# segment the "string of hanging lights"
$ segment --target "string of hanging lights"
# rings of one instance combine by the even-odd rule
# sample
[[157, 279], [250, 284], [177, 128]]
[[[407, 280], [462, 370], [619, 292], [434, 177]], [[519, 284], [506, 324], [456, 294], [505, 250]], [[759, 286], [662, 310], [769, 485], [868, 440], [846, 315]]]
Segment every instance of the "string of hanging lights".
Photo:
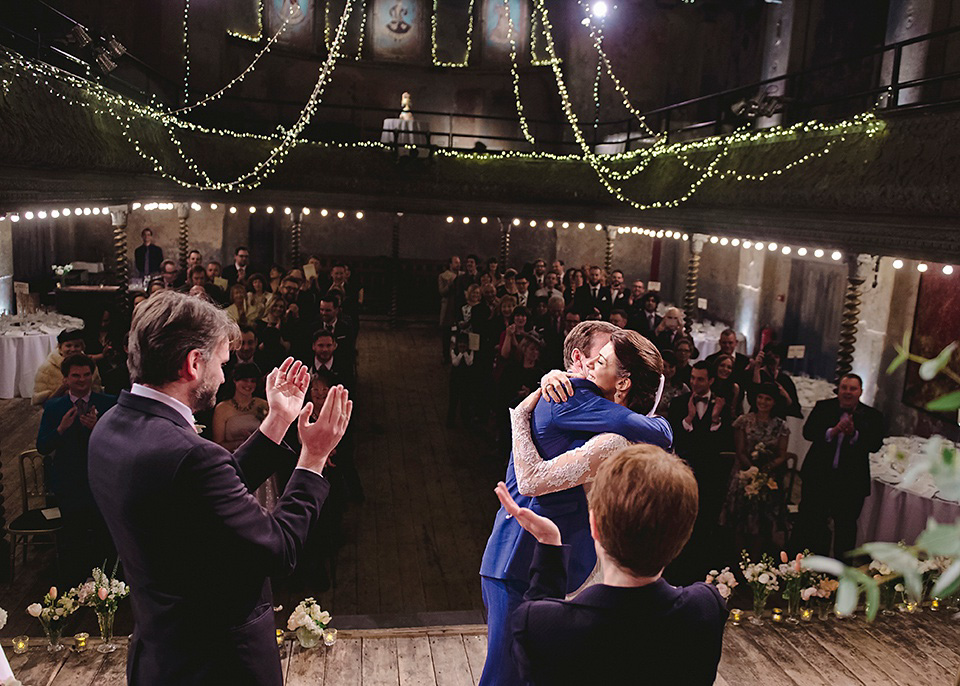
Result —
[[437, 34], [438, 24], [438, 0], [433, 0], [431, 19], [431, 53], [434, 66], [440, 67], [461, 68], [468, 66], [470, 56], [472, 52], [472, 46], [474, 23], [474, 12], [475, 0], [469, 0], [468, 11], [468, 20], [466, 38], [466, 44], [463, 61], [457, 62], [450, 61], [446, 62], [439, 59], [438, 54]]

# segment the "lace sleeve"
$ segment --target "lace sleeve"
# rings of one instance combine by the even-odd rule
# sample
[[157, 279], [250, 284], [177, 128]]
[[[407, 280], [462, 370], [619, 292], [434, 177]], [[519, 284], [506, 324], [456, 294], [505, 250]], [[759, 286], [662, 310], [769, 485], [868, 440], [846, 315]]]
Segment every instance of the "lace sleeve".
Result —
[[571, 450], [551, 460], [543, 460], [533, 442], [530, 425], [530, 414], [519, 409], [511, 410], [513, 457], [519, 493], [529, 496], [539, 496], [567, 489], [592, 481], [602, 460], [613, 455], [630, 444], [625, 438], [617, 434], [605, 433], [595, 436], [580, 448]]

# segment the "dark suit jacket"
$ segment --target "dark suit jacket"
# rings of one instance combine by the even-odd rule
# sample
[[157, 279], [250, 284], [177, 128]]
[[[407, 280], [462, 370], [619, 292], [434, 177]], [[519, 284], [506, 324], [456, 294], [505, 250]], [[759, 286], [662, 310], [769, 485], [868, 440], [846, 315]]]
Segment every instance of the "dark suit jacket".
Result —
[[[222, 273], [222, 277], [225, 278], [230, 286], [234, 285], [238, 280], [238, 271], [235, 264], [231, 264], [223, 268]], [[252, 274], [257, 273], [257, 270], [253, 266], [248, 264], [245, 270], [245, 277], [248, 277]]]
[[[68, 394], [51, 400], [45, 403], [37, 438], [37, 451], [46, 456], [45, 469], [48, 487], [57, 497], [57, 503], [65, 512], [90, 507], [94, 505], [87, 474], [88, 450], [91, 433], [78, 419], [61, 435], [56, 430], [64, 416], [73, 406]], [[102, 418], [107, 411], [116, 404], [115, 396], [93, 392], [90, 401], [97, 410], [98, 416]]]
[[262, 509], [252, 493], [272, 472], [296, 460], [292, 451], [257, 432], [233, 454], [199, 436], [181, 415], [161, 402], [123, 392], [116, 407], [102, 417], [91, 435], [89, 465], [90, 486], [116, 545], [131, 592], [136, 627], [128, 653], [127, 676], [130, 685], [282, 684], [276, 640], [272, 593], [268, 577], [291, 573], [330, 487], [325, 479], [309, 470], [295, 469], [272, 514]]
[[538, 543], [531, 568], [531, 582], [523, 603], [514, 611], [512, 618], [514, 655], [521, 675], [526, 682], [538, 686], [638, 684], [682, 684], [686, 686], [709, 686], [714, 683], [721, 654], [722, 638], [728, 611], [716, 587], [701, 583], [676, 588], [662, 579], [641, 588], [622, 588], [599, 584], [587, 588], [571, 601], [563, 601], [567, 585], [563, 558], [567, 547], [548, 546]]
[[612, 306], [612, 301], [609, 288], [603, 285], [599, 288], [597, 297], [594, 297], [591, 287], [589, 285], [585, 285], [576, 291], [573, 304], [575, 310], [580, 313], [583, 319], [594, 318], [595, 314], [594, 309], [599, 310], [601, 319], [608, 319]]
[[[866, 497], [870, 492], [870, 475], [869, 454], [882, 448], [884, 432], [884, 419], [882, 414], [872, 407], [859, 403], [853, 413], [853, 422], [856, 429], [855, 441], [847, 437], [835, 436], [829, 442], [826, 437], [827, 430], [835, 426], [842, 415], [838, 398], [819, 401], [811, 412], [804, 426], [803, 437], [812, 443], [802, 466], [801, 475], [805, 485], [816, 485], [840, 484], [842, 488], [859, 497]], [[843, 439], [837, 468], [832, 467], [836, 455], [837, 441]]]
[[629, 324], [631, 328], [656, 344], [655, 338], [656, 338], [655, 330], [662, 320], [660, 315], [654, 315], [654, 323], [652, 327], [649, 324], [648, 317], [648, 313], [641, 308], [637, 308], [632, 311]]
[[136, 270], [143, 276], [159, 273], [160, 269], [160, 265], [163, 260], [163, 253], [161, 248], [154, 244], [148, 245], [141, 245], [134, 250], [134, 262]]
[[723, 451], [733, 449], [728, 440], [731, 435], [731, 408], [727, 404], [720, 413], [720, 427], [711, 432], [712, 416], [717, 397], [712, 393], [702, 418], [696, 415], [692, 423], [693, 431], [687, 431], [682, 424], [688, 413], [688, 404], [692, 393], [686, 393], [674, 399], [669, 406], [668, 417], [674, 432], [675, 452], [681, 457], [689, 461], [696, 471], [695, 461], [704, 458], [708, 459]]

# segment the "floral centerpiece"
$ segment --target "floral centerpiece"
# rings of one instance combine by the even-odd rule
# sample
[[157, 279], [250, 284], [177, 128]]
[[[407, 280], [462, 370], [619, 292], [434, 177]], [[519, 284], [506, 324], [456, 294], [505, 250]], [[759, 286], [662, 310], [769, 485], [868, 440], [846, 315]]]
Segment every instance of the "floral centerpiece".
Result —
[[92, 607], [96, 613], [101, 634], [102, 642], [97, 648], [98, 652], [105, 653], [116, 651], [117, 647], [113, 642], [113, 633], [114, 617], [120, 601], [129, 594], [130, 588], [122, 581], [116, 579], [117, 564], [115, 564], [110, 578], [99, 568], [93, 568], [91, 575], [91, 579], [72, 591], [81, 605]]
[[287, 626], [290, 631], [294, 631], [302, 647], [306, 649], [315, 647], [323, 637], [323, 632], [332, 619], [329, 613], [321, 609], [313, 597], [308, 597], [300, 602], [288, 618]]
[[61, 597], [53, 585], [40, 603], [33, 603], [26, 608], [28, 614], [39, 619], [49, 642], [48, 648], [49, 652], [56, 652], [63, 649], [60, 639], [65, 621], [80, 605], [71, 591]]
[[818, 616], [821, 620], [826, 620], [828, 616], [831, 600], [839, 585], [838, 581], [825, 575], [813, 573], [809, 573], [809, 581], [810, 585], [802, 589], [801, 593], [801, 597], [804, 602], [810, 602], [815, 606]]
[[781, 551], [780, 555], [781, 563], [778, 568], [778, 573], [783, 582], [784, 588], [783, 597], [787, 602], [787, 622], [794, 624], [799, 623], [800, 604], [803, 599], [803, 589], [809, 582], [811, 573], [802, 567], [802, 559], [810, 552], [798, 553], [794, 560], [790, 560], [785, 551]]
[[759, 625], [763, 624], [762, 616], [769, 594], [779, 588], [778, 572], [773, 559], [770, 555], [764, 553], [758, 562], [752, 562], [748, 553], [744, 549], [740, 566], [744, 577], [753, 590], [753, 616], [749, 619], [753, 623]]
[[729, 598], [734, 588], [739, 584], [729, 567], [725, 567], [722, 571], [711, 570], [707, 576], [705, 582], [716, 586], [719, 593], [725, 600]]

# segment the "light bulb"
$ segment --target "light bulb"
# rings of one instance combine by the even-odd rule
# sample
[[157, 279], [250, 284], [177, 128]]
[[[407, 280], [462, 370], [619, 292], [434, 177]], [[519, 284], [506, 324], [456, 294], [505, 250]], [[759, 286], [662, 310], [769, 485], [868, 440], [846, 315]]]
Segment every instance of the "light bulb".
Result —
[[34, 214], [32, 211], [29, 211], [25, 212], [24, 216], [26, 220], [31, 220], [34, 218]]
[[538, 223], [534, 220], [530, 220], [529, 224], [531, 228], [536, 228], [537, 224]]
[[689, 235], [685, 233], [684, 233], [682, 237], [683, 242], [684, 241], [688, 241], [689, 239]]
[[452, 224], [454, 222], [454, 218], [451, 216], [447, 216], [446, 220], [448, 224]]
[[87, 207], [82, 210], [83, 215], [88, 216], [92, 214], [92, 212], [91, 208]]
[[831, 258], [835, 261], [837, 261], [841, 259], [842, 255], [839, 251], [835, 251], [831, 254]]
[[488, 222], [488, 218], [485, 216], [484, 216], [480, 218], [480, 223], [483, 224], [487, 224]]
[[11, 221], [11, 222], [16, 223], [20, 221], [20, 216], [15, 214], [10, 217]]
[[561, 225], [561, 227], [565, 229], [569, 228], [569, 222], [563, 222]]
[[109, 208], [105, 207], [103, 208], [101, 208], [101, 212], [104, 216], [105, 215], [109, 214]]
[[218, 204], [216, 203], [211, 203], [210, 205], [210, 209], [213, 210], [217, 210], [218, 208]]
[[899, 270], [900, 268], [901, 270], [904, 265], [903, 261], [900, 259], [895, 259], [892, 264], [893, 268]]
[[[311, 212], [310, 208], [306, 207], [303, 207], [301, 211], [304, 216], [309, 216]], [[326, 216], [325, 214], [322, 216]]]
[[345, 216], [345, 212], [343, 211], [339, 211], [337, 212], [337, 216], [339, 219], [343, 219]]
[[807, 249], [803, 247], [799, 248], [798, 247], [797, 254], [800, 256], [806, 256], [807, 252]]
[[929, 266], [925, 263], [920, 262], [917, 266], [917, 270], [922, 273], [927, 271]]
[[135, 210], [140, 209], [142, 205], [141, 204], [140, 202], [133, 202], [130, 209]]
[[83, 209], [78, 207], [79, 208], [75, 208], [74, 213], [76, 215], [82, 215], [83, 213]]
[[71, 210], [68, 208], [64, 208], [62, 212], [62, 213], [65, 217], [69, 217], [71, 214]]
[[256, 212], [256, 207], [254, 206], [250, 206], [249, 208], [249, 212], [252, 214]]
[[285, 207], [284, 210], [284, 214], [287, 215], [291, 215], [292, 213], [292, 209], [289, 207]]
[[470, 218], [465, 216], [462, 220], [463, 224], [469, 224], [470, 222]]
[[329, 213], [327, 209], [321, 209], [321, 211], [320, 213], [322, 217], [327, 217]]
[[781, 249], [782, 254], [787, 255], [789, 255], [792, 251], [792, 249], [788, 246], [783, 246], [782, 251]]
[[230, 214], [236, 214], [237, 210], [238, 209], [234, 206], [231, 206], [229, 209]]
[[271, 206], [267, 206], [265, 209], [268, 214], [272, 214], [274, 212], [274, 208]]
[[192, 203], [191, 205], [191, 209], [195, 211], [199, 211], [202, 209], [200, 204], [198, 203]]
[[361, 220], [364, 218], [364, 213], [361, 211], [357, 211], [355, 214], [356, 219]]
[[824, 257], [824, 251], [821, 249], [816, 249], [814, 253], [815, 257], [820, 258]]
[[40, 219], [44, 219], [47, 217], [47, 213], [44, 211], [39, 211], [36, 216]]
[[522, 221], [518, 218], [514, 218], [512, 223], [514, 227], [515, 226], [519, 226], [521, 222]]
[[737, 238], [735, 238], [731, 240], [731, 245], [735, 247], [739, 246], [741, 241]]
[[60, 213], [59, 210], [52, 210], [51, 213], [51, 217], [55, 219], [60, 217]]
[[720, 245], [724, 246], [728, 245], [729, 241], [726, 237], [724, 237], [719, 240]]
[[748, 240], [744, 240], [742, 246], [745, 249], [750, 249], [752, 246], [752, 242]]
[[100, 208], [96, 207], [92, 208], [92, 214], [95, 215], [99, 215], [101, 212]]
[[546, 224], [547, 228], [552, 228], [554, 227], [554, 223], [552, 220], [548, 220]]
[[764, 244], [761, 242], [756, 242], [754, 248], [758, 251], [760, 251], [764, 249]]
[[582, 230], [583, 229], [585, 228], [585, 223], [581, 222], [579, 224], [578, 222], [577, 228]]
[[716, 244], [719, 242], [719, 238], [716, 236], [711, 236], [710, 239], [710, 243], [712, 244]]
[[945, 275], [950, 275], [952, 274], [954, 270], [953, 266], [949, 265], [944, 265], [942, 268], [942, 273]]
[[770, 251], [775, 251], [778, 247], [777, 243], [773, 242], [772, 242], [768, 244], [767, 249]]

